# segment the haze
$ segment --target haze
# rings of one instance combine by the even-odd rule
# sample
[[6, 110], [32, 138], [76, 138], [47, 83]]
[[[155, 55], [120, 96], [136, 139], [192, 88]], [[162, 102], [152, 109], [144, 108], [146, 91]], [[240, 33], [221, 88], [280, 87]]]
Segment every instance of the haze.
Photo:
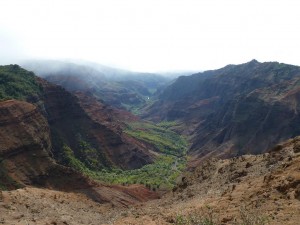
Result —
[[240, 0], [138, 0], [94, 0], [53, 0], [49, 1], [33, 0], [1, 0], [0, 29], [0, 64], [15, 63], [24, 59], [72, 59], [87, 60], [131, 70], [148, 72], [184, 70], [202, 70], [218, 68], [227, 64], [236, 64], [248, 61], [254, 58], [260, 61], [278, 61], [293, 64], [300, 65], [300, 15], [299, 11], [300, 2], [295, 0], [259, 0], [244, 1]]

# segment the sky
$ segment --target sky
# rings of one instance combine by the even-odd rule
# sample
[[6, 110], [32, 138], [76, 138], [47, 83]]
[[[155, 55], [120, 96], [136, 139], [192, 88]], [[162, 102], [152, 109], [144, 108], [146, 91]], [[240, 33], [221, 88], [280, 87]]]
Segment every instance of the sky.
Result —
[[130, 70], [148, 72], [166, 71], [203, 70], [219, 68], [228, 64], [239, 64], [255, 59], [259, 61], [277, 61], [300, 66], [300, 0], [294, 0], [129, 0], [0, 0], [0, 64], [16, 63], [20, 60], [27, 59], [73, 59], [86, 60]]

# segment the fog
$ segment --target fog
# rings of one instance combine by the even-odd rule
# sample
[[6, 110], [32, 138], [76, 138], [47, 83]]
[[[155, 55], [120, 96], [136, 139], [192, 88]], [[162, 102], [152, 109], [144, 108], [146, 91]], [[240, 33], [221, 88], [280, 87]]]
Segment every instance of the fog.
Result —
[[296, 0], [267, 0], [263, 1], [253, 0], [150, 0], [53, 0], [49, 1], [31, 0], [24, 1], [18, 0], [1, 0], [0, 29], [0, 64], [17, 63], [21, 60], [34, 59], [60, 59], [85, 60], [128, 70], [148, 72], [167, 71], [192, 71], [214, 69], [230, 64], [236, 64], [245, 62], [255, 58], [259, 61], [276, 61], [300, 65], [300, 14], [298, 10], [300, 6], [300, 2]]

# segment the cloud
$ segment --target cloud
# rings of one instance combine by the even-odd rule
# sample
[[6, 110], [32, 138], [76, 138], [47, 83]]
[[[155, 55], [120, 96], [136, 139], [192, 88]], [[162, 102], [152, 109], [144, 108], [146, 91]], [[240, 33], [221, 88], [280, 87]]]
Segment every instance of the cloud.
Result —
[[[0, 29], [6, 28], [11, 31], [11, 35], [0, 43], [6, 50], [7, 54], [18, 55], [20, 51], [28, 56], [40, 58], [75, 58], [95, 61], [100, 63], [118, 65], [124, 68], [145, 71], [186, 69], [190, 70], [218, 68], [229, 63], [239, 63], [256, 58], [260, 61], [273, 61], [277, 60], [289, 63], [300, 64], [300, 31], [296, 28], [300, 27], [300, 15], [297, 10], [300, 6], [300, 2], [295, 0], [286, 1], [280, 0], [267, 1], [249, 0], [242, 1], [234, 0], [184, 0], [125, 0], [54, 0], [50, 1], [30, 0], [25, 1], [9, 0], [2, 0], [0, 4], [1, 9], [5, 9], [0, 15]], [[24, 48], [22, 50], [17, 49], [15, 43]]]
[[25, 58], [26, 58], [26, 54], [24, 53], [23, 48], [20, 44], [18, 40], [13, 36], [9, 33], [2, 30], [2, 32], [0, 29], [0, 44], [1, 48], [0, 53], [0, 63], [1, 65], [8, 64], [15, 64], [19, 62], [21, 60]]

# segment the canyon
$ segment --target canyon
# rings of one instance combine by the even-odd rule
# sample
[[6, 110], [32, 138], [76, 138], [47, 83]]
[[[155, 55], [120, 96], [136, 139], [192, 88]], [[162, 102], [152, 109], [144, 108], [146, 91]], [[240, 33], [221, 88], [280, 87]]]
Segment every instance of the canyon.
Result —
[[[208, 221], [212, 224], [295, 224], [300, 218], [300, 177], [299, 158], [300, 140], [299, 136], [300, 67], [274, 62], [261, 63], [254, 60], [240, 65], [229, 65], [221, 69], [182, 76], [174, 80], [151, 74], [136, 74], [94, 66], [54, 63], [52, 70], [42, 63], [30, 65], [34, 73], [26, 70], [17, 65], [1, 66], [0, 71], [0, 195], [0, 223], [7, 224], [203, 224]], [[107, 79], [105, 72], [111, 75], [115, 72], [114, 79]]]

